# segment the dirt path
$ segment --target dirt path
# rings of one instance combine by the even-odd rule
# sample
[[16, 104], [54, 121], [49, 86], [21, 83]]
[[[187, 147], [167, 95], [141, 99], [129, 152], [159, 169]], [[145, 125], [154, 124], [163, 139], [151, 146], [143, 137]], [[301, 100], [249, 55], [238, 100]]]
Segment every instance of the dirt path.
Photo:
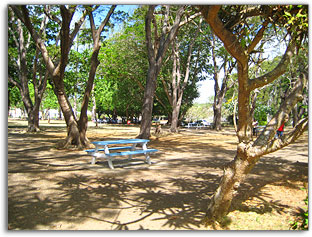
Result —
[[[115, 170], [110, 170], [106, 162], [102, 161], [94, 165], [90, 165], [91, 157], [86, 155], [84, 151], [60, 150], [55, 149], [58, 142], [65, 137], [66, 128], [58, 123], [43, 126], [44, 131], [36, 134], [27, 134], [20, 122], [9, 121], [8, 138], [8, 195], [9, 229], [87, 230], [145, 229], [154, 230], [167, 230], [192, 229], [197, 230], [212, 229], [201, 224], [209, 198], [218, 186], [223, 166], [234, 157], [237, 140], [232, 130], [217, 133], [209, 130], [186, 130], [176, 135], [164, 136], [157, 139], [152, 137], [149, 147], [159, 149], [160, 152], [152, 156], [152, 166], [145, 164], [141, 158], [135, 158], [130, 162], [120, 161], [114, 162]], [[233, 207], [222, 226], [214, 227], [221, 229], [289, 229], [289, 223], [298, 207], [304, 208], [304, 199], [307, 191], [302, 189], [308, 182], [308, 133], [291, 146], [262, 158], [239, 190], [240, 194], [233, 202]], [[90, 141], [120, 138], [134, 138], [138, 133], [138, 127], [101, 125], [98, 129], [89, 127], [88, 134]]]

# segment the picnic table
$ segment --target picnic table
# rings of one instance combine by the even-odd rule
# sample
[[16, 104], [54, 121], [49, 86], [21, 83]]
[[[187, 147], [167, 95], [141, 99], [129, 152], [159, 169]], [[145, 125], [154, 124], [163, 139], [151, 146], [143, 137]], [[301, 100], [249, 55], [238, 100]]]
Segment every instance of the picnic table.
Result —
[[[147, 143], [151, 140], [143, 139], [122, 139], [120, 140], [115, 140], [101, 141], [91, 142], [95, 145], [95, 149], [85, 150], [88, 154], [92, 156], [91, 164], [95, 164], [97, 158], [103, 158], [107, 159], [109, 167], [114, 170], [113, 162], [112, 164], [113, 159], [117, 156], [128, 156], [128, 159], [132, 159], [132, 155], [145, 154], [145, 163], [151, 164], [151, 162], [149, 154], [159, 151], [156, 149], [147, 149]], [[114, 151], [113, 153], [110, 151]]]
[[263, 131], [266, 126], [256, 126], [255, 129], [255, 134], [257, 137], [259, 133]]

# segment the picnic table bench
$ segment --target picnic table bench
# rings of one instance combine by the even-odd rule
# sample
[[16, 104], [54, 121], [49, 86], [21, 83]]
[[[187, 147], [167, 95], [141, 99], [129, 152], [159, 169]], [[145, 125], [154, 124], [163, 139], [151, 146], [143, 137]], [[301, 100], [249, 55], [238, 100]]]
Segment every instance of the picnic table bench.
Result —
[[[148, 149], [146, 144], [150, 141], [146, 139], [124, 139], [120, 140], [115, 140], [101, 141], [91, 142], [95, 145], [95, 149], [85, 150], [88, 154], [92, 156], [91, 164], [96, 164], [96, 158], [103, 158], [107, 159], [109, 167], [114, 170], [113, 162], [112, 164], [113, 159], [117, 156], [128, 156], [128, 159], [132, 159], [132, 155], [145, 154], [145, 163], [151, 164], [150, 158], [149, 154], [159, 151], [156, 149]], [[138, 144], [142, 148], [137, 147]], [[111, 146], [112, 145], [119, 145], [117, 146]], [[126, 144], [128, 146], [122, 146]], [[117, 151], [112, 153], [111, 151]], [[127, 151], [120, 151], [125, 150]]]

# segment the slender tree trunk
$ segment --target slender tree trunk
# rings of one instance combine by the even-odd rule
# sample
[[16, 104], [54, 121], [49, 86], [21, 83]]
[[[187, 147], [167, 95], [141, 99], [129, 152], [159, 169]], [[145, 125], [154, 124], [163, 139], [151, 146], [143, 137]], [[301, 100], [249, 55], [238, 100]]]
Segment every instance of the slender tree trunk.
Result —
[[173, 40], [173, 66], [172, 81], [171, 85], [172, 91], [171, 103], [172, 107], [172, 116], [170, 132], [178, 132], [179, 118], [182, 101], [184, 90], [185, 89], [190, 76], [190, 71], [192, 55], [192, 50], [199, 31], [200, 31], [202, 21], [200, 21], [199, 25], [195, 33], [194, 38], [189, 45], [187, 55], [186, 67], [183, 80], [182, 82], [180, 56], [179, 48], [180, 44], [177, 39]]
[[[146, 83], [143, 102], [142, 111], [142, 117], [139, 136], [138, 134], [138, 138], [148, 139], [150, 136], [151, 123], [152, 117], [153, 105], [153, 101], [156, 89], [157, 81], [157, 77], [161, 68], [164, 56], [170, 44], [175, 37], [177, 33], [179, 28], [182, 15], [183, 15], [185, 6], [180, 7], [177, 11], [175, 19], [173, 25], [169, 27], [169, 13], [170, 13], [168, 4], [165, 6], [164, 23], [162, 29], [162, 33], [160, 37], [158, 37], [157, 28], [157, 24], [154, 14], [155, 5], [150, 5], [145, 20], [146, 41], [148, 53], [149, 66]], [[155, 39], [153, 43], [152, 36], [152, 32], [151, 25], [153, 22], [155, 29]]]
[[96, 123], [96, 127], [98, 127], [97, 115], [96, 100], [94, 93], [94, 87], [92, 90], [92, 100], [93, 104], [92, 111], [92, 118], [95, 122]]
[[[26, 41], [24, 35], [24, 31], [20, 19], [16, 19], [17, 23], [16, 26], [9, 26], [9, 30], [12, 32], [15, 43], [18, 50], [17, 63], [19, 81], [15, 80], [9, 75], [8, 79], [12, 83], [19, 89], [25, 109], [27, 113], [28, 127], [28, 132], [36, 132], [40, 130], [39, 125], [39, 109], [43, 94], [46, 88], [47, 76], [42, 79], [41, 72], [38, 73], [40, 74], [39, 83], [37, 81], [37, 63], [39, 55], [39, 51], [37, 49], [36, 52], [33, 67], [33, 79], [32, 77], [34, 88], [34, 104], [30, 98], [29, 89], [29, 77], [27, 61], [27, 52], [29, 48], [31, 36], [28, 32], [28, 38]], [[45, 26], [45, 17], [40, 28], [41, 31]], [[14, 35], [14, 30], [16, 30], [18, 34], [18, 39]], [[15, 17], [12, 15], [12, 21], [15, 21]]]
[[172, 89], [172, 94], [171, 99], [172, 111], [171, 124], [170, 131], [173, 132], [178, 132], [177, 125], [178, 125], [178, 121], [179, 111], [180, 109], [177, 102], [178, 96], [178, 89], [180, 82], [180, 71], [179, 52], [179, 44], [177, 40], [173, 40], [173, 48], [172, 46], [173, 52], [173, 60], [172, 79], [171, 87]]

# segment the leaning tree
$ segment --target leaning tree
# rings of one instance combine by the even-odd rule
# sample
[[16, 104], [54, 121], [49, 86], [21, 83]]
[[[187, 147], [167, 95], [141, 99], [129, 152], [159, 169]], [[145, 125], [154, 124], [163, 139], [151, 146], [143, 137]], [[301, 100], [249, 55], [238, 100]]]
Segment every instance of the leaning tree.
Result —
[[[215, 220], [217, 221], [227, 214], [232, 201], [240, 185], [257, 162], [264, 155], [276, 151], [288, 145], [296, 140], [308, 128], [308, 117], [301, 118], [293, 129], [285, 134], [282, 139], [274, 139], [275, 132], [281, 124], [288, 121], [290, 113], [297, 103], [302, 100], [304, 91], [307, 85], [308, 74], [307, 67], [307, 63], [302, 63], [299, 67], [300, 75], [292, 87], [288, 92], [276, 113], [270, 121], [257, 139], [253, 142], [252, 131], [251, 96], [253, 91], [271, 83], [285, 73], [289, 65], [296, 57], [301, 48], [301, 44], [307, 38], [308, 25], [307, 15], [308, 7], [300, 5], [296, 6], [287, 5], [279, 6], [249, 6], [245, 5], [233, 6], [225, 6], [218, 5], [214, 6], [199, 6], [202, 15], [217, 36], [223, 43], [226, 49], [236, 61], [237, 65], [238, 89], [238, 114], [239, 118], [237, 132], [238, 142], [236, 154], [233, 160], [225, 167], [223, 176], [217, 189], [211, 199], [208, 207], [206, 219], [207, 222]], [[287, 48], [279, 63], [274, 69], [256, 77], [249, 75], [249, 68], [251, 55], [257, 53], [258, 48], [265, 36], [266, 30], [273, 27], [275, 30], [285, 32], [285, 40], [287, 43]], [[253, 18], [259, 18], [262, 23], [254, 24]]]

